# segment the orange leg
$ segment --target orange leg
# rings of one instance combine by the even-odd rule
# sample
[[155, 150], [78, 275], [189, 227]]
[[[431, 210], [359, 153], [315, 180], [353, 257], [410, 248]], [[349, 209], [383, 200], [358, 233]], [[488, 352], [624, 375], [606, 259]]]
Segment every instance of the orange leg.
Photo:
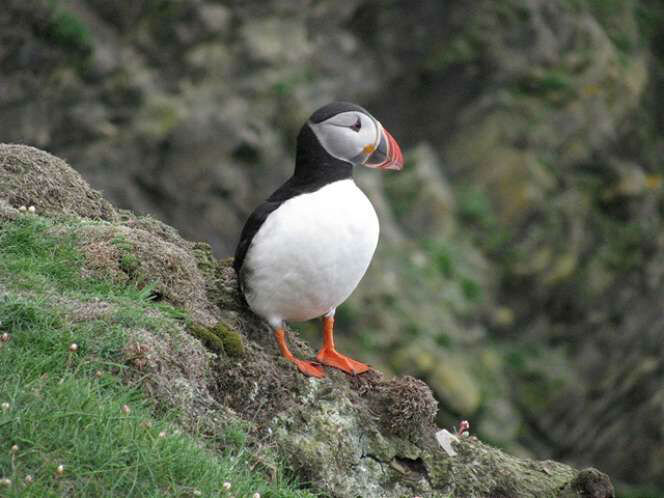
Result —
[[282, 327], [275, 330], [275, 336], [280, 350], [283, 357], [295, 364], [300, 371], [305, 375], [320, 378], [325, 377], [325, 373], [322, 367], [314, 362], [298, 359], [292, 354], [288, 348], [285, 337], [285, 332]]
[[350, 374], [355, 375], [363, 373], [369, 370], [369, 366], [363, 363], [354, 360], [337, 352], [335, 348], [333, 334], [334, 318], [326, 316], [323, 318], [324, 328], [324, 339], [323, 346], [316, 357], [317, 361], [321, 363], [338, 369]]

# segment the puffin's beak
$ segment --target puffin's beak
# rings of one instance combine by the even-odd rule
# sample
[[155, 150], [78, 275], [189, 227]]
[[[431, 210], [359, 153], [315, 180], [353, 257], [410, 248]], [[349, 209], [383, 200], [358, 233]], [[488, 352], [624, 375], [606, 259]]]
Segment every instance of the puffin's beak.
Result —
[[380, 125], [380, 138], [377, 144], [364, 164], [366, 167], [377, 168], [387, 170], [402, 170], [404, 163], [403, 155], [398, 144], [391, 134]]

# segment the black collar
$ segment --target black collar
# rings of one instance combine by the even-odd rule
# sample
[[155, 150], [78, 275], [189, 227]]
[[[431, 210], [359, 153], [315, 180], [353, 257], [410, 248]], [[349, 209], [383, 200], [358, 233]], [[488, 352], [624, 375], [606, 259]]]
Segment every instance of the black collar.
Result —
[[305, 189], [309, 192], [314, 191], [329, 183], [340, 180], [352, 178], [353, 167], [351, 163], [333, 157], [322, 147], [308, 123], [302, 127], [297, 139], [297, 147], [295, 169], [293, 176], [289, 181]]

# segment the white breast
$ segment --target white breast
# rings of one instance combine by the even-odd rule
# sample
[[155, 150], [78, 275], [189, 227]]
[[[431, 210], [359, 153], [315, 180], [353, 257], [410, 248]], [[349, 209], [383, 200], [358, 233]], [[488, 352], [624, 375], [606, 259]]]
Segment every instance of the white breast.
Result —
[[245, 260], [245, 295], [251, 308], [275, 326], [283, 320], [302, 321], [321, 316], [334, 309], [348, 298], [366, 271], [376, 249], [379, 232], [378, 218], [369, 200], [352, 179], [332, 183], [313, 193], [299, 195], [285, 202], [269, 216], [254, 237]]

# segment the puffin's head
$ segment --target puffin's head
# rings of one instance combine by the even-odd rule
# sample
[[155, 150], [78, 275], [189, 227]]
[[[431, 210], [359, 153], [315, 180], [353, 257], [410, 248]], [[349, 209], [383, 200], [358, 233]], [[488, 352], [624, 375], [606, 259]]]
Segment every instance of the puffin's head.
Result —
[[333, 102], [315, 111], [309, 119], [307, 124], [312, 130], [318, 141], [328, 154], [338, 159], [353, 165], [362, 165], [373, 168], [399, 170], [403, 169], [403, 156], [399, 145], [389, 132], [368, 112], [361, 107], [351, 103], [343, 102]]

